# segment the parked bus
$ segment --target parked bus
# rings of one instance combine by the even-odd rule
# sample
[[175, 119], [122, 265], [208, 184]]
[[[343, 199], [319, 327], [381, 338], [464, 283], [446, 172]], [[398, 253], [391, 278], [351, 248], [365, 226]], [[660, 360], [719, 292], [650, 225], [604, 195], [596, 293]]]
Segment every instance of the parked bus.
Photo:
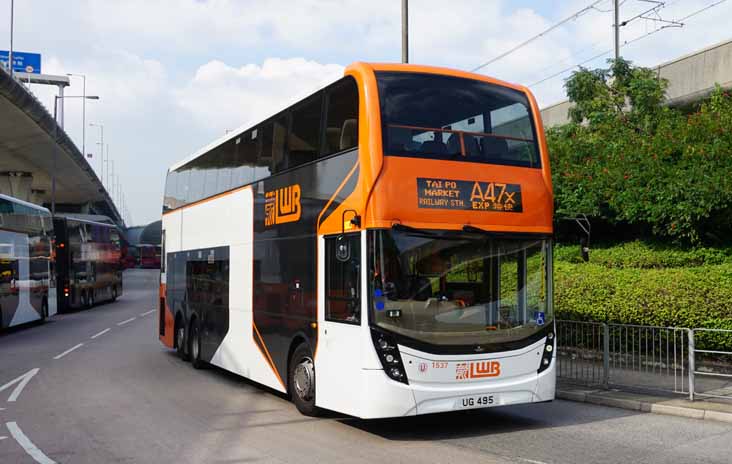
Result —
[[123, 288], [120, 233], [116, 226], [110, 224], [79, 219], [71, 216], [56, 216], [53, 221], [55, 234], [56, 266], [58, 289], [58, 307], [60, 311], [87, 308], [104, 301], [114, 301], [121, 295]]
[[415, 65], [355, 63], [347, 68], [343, 78], [270, 117], [227, 136], [168, 169], [163, 208], [163, 247], [158, 338], [198, 368], [210, 363], [287, 394], [303, 414], [314, 415], [323, 408], [363, 418], [391, 417], [552, 400], [555, 394], [555, 333], [552, 306], [552, 240], [553, 196], [545, 138], [537, 104], [527, 88], [460, 71]]
[[53, 230], [50, 212], [45, 208], [8, 196], [0, 194], [0, 329], [7, 328], [30, 322], [44, 319], [56, 313], [55, 293], [52, 271], [52, 248], [51, 239]]
[[139, 256], [139, 267], [147, 269], [153, 268], [155, 269], [160, 268], [161, 262], [161, 252], [160, 248], [154, 245], [148, 244], [139, 244], [137, 248]]

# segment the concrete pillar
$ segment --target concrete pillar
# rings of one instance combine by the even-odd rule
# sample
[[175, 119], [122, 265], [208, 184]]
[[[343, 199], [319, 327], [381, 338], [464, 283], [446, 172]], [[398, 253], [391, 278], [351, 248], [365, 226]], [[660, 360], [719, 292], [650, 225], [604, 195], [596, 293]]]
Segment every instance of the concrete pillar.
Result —
[[26, 201], [31, 201], [31, 189], [33, 178], [32, 173], [28, 172], [19, 172], [11, 171], [9, 172], [0, 172], [0, 193], [1, 193]]

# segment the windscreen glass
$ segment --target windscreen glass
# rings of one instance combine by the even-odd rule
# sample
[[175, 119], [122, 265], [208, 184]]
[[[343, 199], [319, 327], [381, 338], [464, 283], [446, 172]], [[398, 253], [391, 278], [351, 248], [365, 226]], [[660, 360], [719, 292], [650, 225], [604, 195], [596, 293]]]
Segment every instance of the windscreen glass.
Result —
[[380, 327], [419, 341], [436, 345], [463, 345], [501, 343], [521, 340], [534, 334], [552, 321], [550, 265], [551, 242], [541, 239], [498, 239], [486, 235], [435, 231], [397, 231], [392, 229], [369, 231], [370, 301], [373, 323]]
[[384, 154], [388, 155], [512, 165], [539, 168], [540, 161], [530, 106], [525, 93], [513, 89], [476, 80], [431, 74], [392, 72], [378, 72], [377, 77], [381, 110]]

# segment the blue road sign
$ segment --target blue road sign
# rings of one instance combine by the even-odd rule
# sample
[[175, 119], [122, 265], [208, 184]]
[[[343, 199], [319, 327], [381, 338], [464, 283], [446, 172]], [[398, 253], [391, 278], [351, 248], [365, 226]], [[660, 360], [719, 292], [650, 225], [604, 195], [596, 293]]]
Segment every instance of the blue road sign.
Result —
[[[23, 72], [37, 74], [41, 74], [41, 55], [37, 53], [32, 53], [13, 51], [13, 70], [16, 72]], [[0, 61], [7, 70], [8, 67], [9, 55], [9, 51], [5, 50], [0, 50]]]

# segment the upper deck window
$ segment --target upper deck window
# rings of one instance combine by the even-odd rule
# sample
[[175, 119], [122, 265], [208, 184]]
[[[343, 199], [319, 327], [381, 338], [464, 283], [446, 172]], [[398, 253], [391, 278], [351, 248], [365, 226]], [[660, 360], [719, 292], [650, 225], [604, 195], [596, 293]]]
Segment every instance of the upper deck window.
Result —
[[476, 80], [431, 74], [395, 72], [377, 72], [377, 79], [380, 98], [384, 151], [385, 155], [478, 162], [539, 168], [541, 166], [531, 111], [527, 96], [522, 92], [513, 89]]

